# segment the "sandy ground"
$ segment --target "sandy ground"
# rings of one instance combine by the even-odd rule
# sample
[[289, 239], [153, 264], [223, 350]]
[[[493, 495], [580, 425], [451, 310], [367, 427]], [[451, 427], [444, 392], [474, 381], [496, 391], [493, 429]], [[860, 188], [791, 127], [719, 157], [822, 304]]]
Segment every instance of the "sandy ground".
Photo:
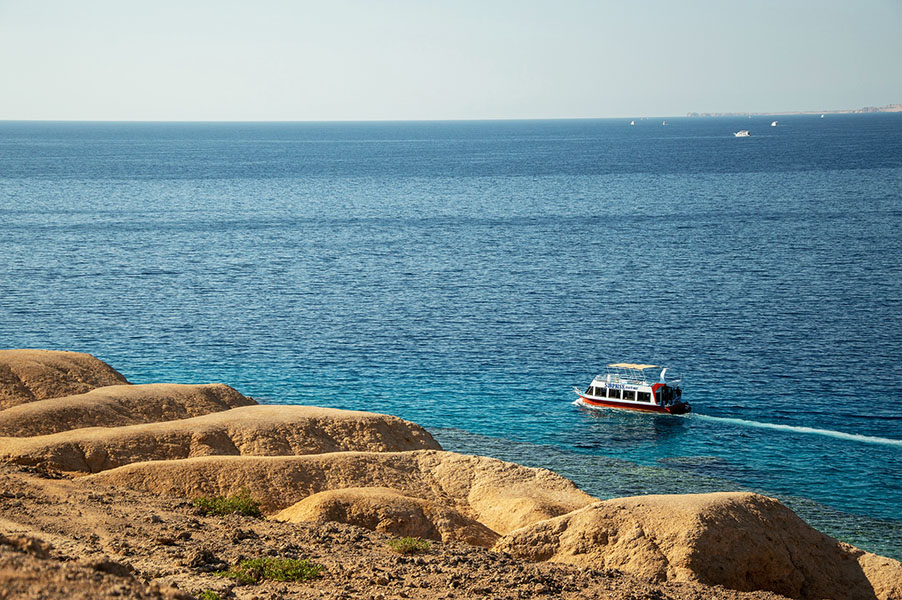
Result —
[[[187, 500], [100, 487], [87, 492], [75, 482], [32, 468], [1, 465], [0, 470], [0, 598], [189, 598], [211, 589], [224, 598], [255, 599], [374, 599], [415, 598], [445, 600], [464, 598], [519, 599], [543, 598], [635, 600], [644, 599], [774, 599], [783, 597], [765, 592], [746, 593], [694, 584], [648, 584], [615, 571], [517, 560], [506, 554], [462, 544], [434, 542], [426, 553], [401, 557], [387, 546], [390, 536], [353, 526], [334, 523], [284, 523], [241, 516], [207, 517]], [[326, 568], [320, 577], [304, 583], [265, 582], [257, 585], [241, 585], [213, 574], [245, 558], [266, 556], [310, 559]]]

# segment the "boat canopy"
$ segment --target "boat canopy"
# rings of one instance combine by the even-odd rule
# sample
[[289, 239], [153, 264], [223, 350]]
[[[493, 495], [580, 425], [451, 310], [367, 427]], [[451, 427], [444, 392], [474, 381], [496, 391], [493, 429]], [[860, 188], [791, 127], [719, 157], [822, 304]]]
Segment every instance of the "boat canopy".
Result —
[[642, 370], [653, 368], [659, 368], [655, 365], [647, 364], [620, 363], [619, 363], [608, 364], [609, 367], [616, 368], [620, 368]]

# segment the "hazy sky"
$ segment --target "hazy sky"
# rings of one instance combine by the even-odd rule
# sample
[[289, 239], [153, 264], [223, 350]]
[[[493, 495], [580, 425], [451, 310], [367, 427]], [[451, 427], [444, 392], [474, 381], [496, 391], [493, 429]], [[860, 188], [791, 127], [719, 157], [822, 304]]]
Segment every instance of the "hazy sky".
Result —
[[902, 0], [725, 0], [573, 1], [519, 0], [394, 1], [184, 0], [0, 0], [0, 119], [169, 120], [317, 120], [438, 119], [670, 116], [696, 111], [771, 111], [816, 110], [902, 103]]

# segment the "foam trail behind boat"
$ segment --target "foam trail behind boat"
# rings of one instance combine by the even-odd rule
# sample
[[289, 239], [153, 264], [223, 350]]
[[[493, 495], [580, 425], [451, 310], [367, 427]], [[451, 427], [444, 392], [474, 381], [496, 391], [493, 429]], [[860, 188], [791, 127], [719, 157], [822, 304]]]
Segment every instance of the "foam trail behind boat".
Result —
[[807, 427], [795, 426], [754, 421], [735, 418], [717, 417], [699, 414], [693, 414], [689, 418], [727, 423], [744, 426], [819, 435], [842, 439], [867, 443], [902, 447], [902, 440], [857, 434]]

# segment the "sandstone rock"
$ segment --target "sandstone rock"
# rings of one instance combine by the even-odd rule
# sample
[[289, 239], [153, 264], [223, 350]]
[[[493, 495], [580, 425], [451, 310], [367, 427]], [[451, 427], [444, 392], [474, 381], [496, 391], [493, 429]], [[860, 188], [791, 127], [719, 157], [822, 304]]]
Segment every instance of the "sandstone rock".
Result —
[[827, 598], [900, 598], [898, 582], [902, 581], [902, 563], [871, 555], [817, 532], [777, 500], [750, 493], [720, 493], [712, 494], [649, 496], [612, 499], [507, 534], [494, 549], [531, 559], [617, 569], [649, 581], [691, 581], [745, 591], [767, 590], [793, 598], [816, 600]]
[[271, 517], [273, 520], [296, 523], [301, 522], [321, 522], [332, 521], [350, 524], [400, 537], [405, 536], [444, 541], [457, 541], [490, 548], [500, 536], [485, 526], [453, 509], [442, 506], [432, 501], [407, 496], [396, 490], [382, 487], [370, 488], [350, 488], [321, 492], [310, 496]]
[[84, 393], [99, 387], [113, 385], [128, 384], [127, 380], [110, 366], [89, 354], [60, 351], [24, 349], [20, 350], [0, 350], [0, 410], [33, 401]]
[[109, 427], [187, 418], [257, 403], [228, 386], [221, 384], [195, 385], [169, 384], [149, 384], [145, 385], [115, 385], [98, 388], [83, 394], [40, 400], [16, 406], [0, 411], [0, 436], [21, 437], [43, 435], [87, 427]]
[[353, 450], [374, 452], [425, 449], [442, 449], [429, 433], [419, 426], [395, 417], [372, 413], [303, 406], [269, 405], [253, 405], [179, 420], [118, 427], [84, 428], [27, 438], [0, 438], [0, 460], [63, 471], [90, 473], [148, 460], [167, 460], [210, 455], [296, 455]]
[[[25, 505], [0, 500], [0, 535], [15, 540], [10, 546], [0, 536], [0, 599], [25, 599], [174, 598], [180, 589], [184, 597], [200, 598], [202, 590], [213, 590], [223, 598], [249, 599], [255, 597], [285, 600], [403, 598], [420, 600], [507, 599], [541, 598], [579, 600], [786, 600], [770, 592], [741, 592], [686, 582], [651, 584], [617, 572], [548, 563], [531, 565], [483, 548], [435, 541], [428, 552], [412, 557], [400, 556], [388, 550], [386, 534], [340, 523], [284, 523], [235, 515], [227, 517], [201, 516], [191, 511], [183, 500], [121, 488], [87, 491], [81, 479], [49, 480], [0, 463], [0, 490], [15, 490], [22, 495]], [[306, 582], [267, 582], [251, 587], [213, 574], [249, 558], [265, 556], [308, 559], [325, 567], [322, 577]], [[135, 577], [111, 576], [107, 559], [128, 568]], [[38, 558], [30, 548], [49, 552], [48, 559]], [[176, 545], [161, 546], [159, 538], [169, 537]]]
[[496, 532], [503, 534], [520, 527], [569, 512], [592, 503], [595, 499], [577, 488], [572, 482], [547, 470], [524, 467], [495, 459], [430, 450], [395, 453], [346, 452], [290, 457], [211, 456], [169, 461], [137, 463], [78, 479], [87, 487], [102, 484], [184, 497], [233, 494], [245, 487], [259, 500], [264, 513], [273, 513], [286, 508], [313, 494], [352, 487], [384, 487], [455, 510]]
[[839, 544], [851, 554], [857, 557], [858, 563], [873, 589], [876, 598], [880, 600], [902, 600], [902, 563], [889, 558], [865, 552], [846, 544]]

